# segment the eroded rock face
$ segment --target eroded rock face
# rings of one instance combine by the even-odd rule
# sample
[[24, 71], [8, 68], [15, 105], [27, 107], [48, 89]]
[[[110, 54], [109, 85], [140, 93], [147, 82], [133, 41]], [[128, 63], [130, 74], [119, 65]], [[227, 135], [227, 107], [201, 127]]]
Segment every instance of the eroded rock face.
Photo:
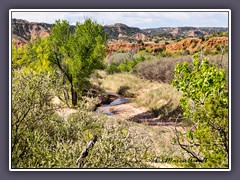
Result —
[[131, 38], [135, 40], [139, 40], [146, 41], [148, 38], [149, 40], [149, 37], [142, 33], [138, 33], [134, 34]]
[[165, 44], [161, 43], [162, 44], [154, 43], [141, 43], [139, 44], [135, 43], [123, 42], [119, 42], [121, 43], [116, 43], [108, 44], [108, 49], [109, 53], [119, 51], [139, 51], [139, 50], [148, 48], [152, 50], [153, 51], [154, 51], [160, 48], [164, 48], [165, 46]]
[[166, 45], [163, 43], [141, 43], [141, 44], [125, 42], [116, 43], [108, 44], [108, 54], [111, 54], [112, 52], [123, 51], [127, 52], [131, 51], [135, 51], [136, 52], [142, 49], [147, 49], [151, 52], [154, 53], [159, 51], [160, 50], [166, 50], [166, 52], [171, 53], [179, 52], [183, 52], [187, 50], [191, 53], [194, 52], [202, 47], [203, 51], [210, 50], [216, 50], [216, 46], [222, 45], [220, 46], [228, 45], [228, 38], [226, 37], [215, 37], [203, 42], [202, 39], [196, 38], [187, 38], [182, 40], [178, 42], [174, 42]]
[[[29, 22], [25, 20], [17, 19], [12, 19], [12, 39], [13, 43], [17, 46], [22, 46], [24, 45], [32, 39], [34, 40], [38, 38], [38, 37], [43, 38], [45, 38], [49, 36], [51, 32], [52, 24], [42, 23], [33, 22]], [[74, 26], [70, 26], [70, 30], [73, 32], [75, 28]]]
[[203, 42], [202, 39], [196, 38], [188, 38], [178, 42], [174, 43], [173, 43], [166, 45], [166, 51], [170, 53], [178, 52], [182, 52], [186, 50], [187, 50], [191, 53], [201, 48], [200, 46], [202, 45], [203, 52], [204, 51], [208, 50], [207, 49], [211, 50], [215, 50], [218, 45], [219, 45], [223, 46], [228, 45], [228, 38], [226, 37], [213, 37], [208, 40]]
[[29, 22], [25, 20], [17, 19], [12, 19], [12, 39], [14, 44], [18, 46], [21, 46], [25, 44], [31, 40], [32, 39], [36, 39], [37, 37], [44, 38], [48, 36], [49, 36], [51, 29], [51, 24], [43, 23], [37, 23]]
[[202, 40], [197, 38], [189, 38], [185, 39], [175, 43], [173, 43], [166, 45], [166, 51], [170, 53], [179, 52], [181, 52], [185, 50], [189, 50], [190, 54], [191, 53], [198, 49], [200, 46], [202, 42]]
[[215, 45], [220, 45], [225, 46], [223, 45], [228, 45], [228, 38], [226, 37], [213, 37], [215, 38], [210, 38], [209, 40], [205, 42], [204, 47], [205, 49], [209, 48], [211, 50], [217, 46]]

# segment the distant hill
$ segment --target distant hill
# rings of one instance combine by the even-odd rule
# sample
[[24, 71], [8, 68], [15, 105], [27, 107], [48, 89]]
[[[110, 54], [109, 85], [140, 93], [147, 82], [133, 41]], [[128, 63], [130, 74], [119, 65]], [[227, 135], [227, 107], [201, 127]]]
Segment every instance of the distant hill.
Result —
[[17, 45], [23, 45], [27, 42], [31, 40], [32, 37], [34, 39], [38, 37], [44, 38], [46, 37], [50, 34], [51, 28], [51, 24], [43, 23], [37, 23], [29, 22], [25, 20], [17, 19], [12, 19], [12, 36], [13, 42]]
[[[228, 32], [228, 28], [214, 27], [174, 27], [176, 28], [170, 27], [166, 27], [154, 28], [142, 29], [135, 27], [130, 27], [124, 24], [116, 23], [117, 24], [103, 26], [104, 30], [108, 33], [109, 40], [110, 42], [129, 41], [129, 42], [133, 41], [137, 41], [141, 40], [144, 41], [150, 38], [159, 37], [185, 37], [183, 38], [192, 37], [199, 37], [213, 34], [219, 32]], [[12, 19], [12, 38], [14, 43], [18, 46], [24, 45], [26, 42], [30, 41], [31, 38], [34, 39], [38, 37], [44, 38], [48, 36], [51, 32], [52, 24], [43, 23], [29, 22], [25, 20], [19, 19]], [[71, 26], [71, 27], [74, 32], [75, 27]]]
[[218, 27], [161, 27], [159, 28], [153, 28], [143, 29], [142, 32], [148, 36], [151, 37], [159, 36], [174, 37], [198, 37], [206, 35], [209, 35], [220, 32], [228, 32], [228, 28]]
[[136, 27], [130, 27], [124, 24], [118, 23], [116, 23], [112, 25], [107, 25], [103, 26], [104, 30], [108, 33], [110, 39], [111, 38], [113, 39], [118, 38], [122, 36], [125, 37], [125, 36], [129, 37], [134, 35], [138, 33], [142, 33], [141, 29], [140, 29]]

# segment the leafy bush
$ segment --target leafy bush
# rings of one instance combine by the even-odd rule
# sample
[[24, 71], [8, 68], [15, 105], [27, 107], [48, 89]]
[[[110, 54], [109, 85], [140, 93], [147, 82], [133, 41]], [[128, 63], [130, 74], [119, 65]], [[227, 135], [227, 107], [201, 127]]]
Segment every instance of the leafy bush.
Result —
[[165, 41], [165, 45], [171, 44], [167, 41]]
[[108, 74], [112, 74], [120, 72], [131, 72], [134, 67], [140, 62], [144, 61], [146, 59], [142, 56], [141, 56], [138, 58], [126, 59], [122, 62], [119, 64], [114, 63], [110, 63], [107, 68], [106, 71]]
[[103, 131], [101, 137], [87, 157], [84, 163], [84, 167], [99, 168], [145, 168], [150, 166], [146, 163], [148, 160], [149, 155], [150, 157], [151, 152], [149, 148], [151, 143], [151, 141], [147, 138], [142, 137], [142, 140], [139, 139], [140, 135], [136, 132], [134, 132], [129, 129], [127, 124], [117, 122], [109, 121], [104, 124]]
[[72, 105], [75, 106], [77, 105], [78, 95], [80, 91], [82, 91], [87, 80], [94, 71], [94, 70], [103, 68], [103, 59], [105, 55], [107, 48], [107, 43], [106, 34], [103, 29], [103, 27], [96, 22], [88, 18], [82, 23], [77, 22], [74, 32], [71, 32], [71, 28], [69, 22], [65, 20], [57, 20], [53, 25], [50, 36], [48, 38], [50, 46], [55, 48], [51, 48], [51, 57], [48, 59], [51, 63], [52, 67], [59, 70], [63, 74], [65, 79], [71, 86], [71, 93]]
[[[42, 159], [41, 154], [43, 155], [43, 149], [37, 148], [37, 144], [38, 146], [41, 142], [43, 148], [46, 144], [42, 143], [48, 141], [48, 132], [54, 124], [58, 121], [58, 117], [54, 116], [53, 109], [49, 103], [49, 102], [53, 96], [53, 85], [51, 77], [47, 74], [41, 74], [33, 76], [32, 71], [26, 72], [22, 70], [13, 72], [12, 85], [12, 144], [11, 148], [12, 154], [12, 167], [26, 167], [41, 166], [38, 162]], [[36, 153], [38, 156], [36, 157]]]
[[228, 93], [226, 89], [226, 72], [224, 69], [216, 67], [215, 63], [210, 64], [206, 58], [202, 62], [198, 60], [198, 56], [195, 56], [192, 67], [185, 63], [177, 65], [175, 71], [175, 79], [173, 83], [177, 88], [183, 92], [183, 96], [181, 100], [181, 106], [184, 111], [184, 116], [187, 122], [190, 126], [189, 130], [185, 133], [176, 130], [176, 137], [175, 141], [188, 153], [195, 159], [197, 163], [192, 163], [188, 165], [196, 167], [219, 168], [228, 167], [228, 152], [229, 154], [228, 144]]
[[115, 63], [111, 63], [107, 66], [106, 70], [107, 74], [112, 74], [120, 72], [119, 68], [118, 70], [118, 65]]

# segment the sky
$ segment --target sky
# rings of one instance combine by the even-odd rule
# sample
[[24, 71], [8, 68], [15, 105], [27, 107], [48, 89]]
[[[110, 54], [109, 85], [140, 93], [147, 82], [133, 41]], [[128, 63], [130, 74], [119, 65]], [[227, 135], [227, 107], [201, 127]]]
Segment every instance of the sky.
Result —
[[83, 22], [85, 18], [90, 18], [96, 21], [102, 25], [110, 25], [116, 23], [122, 23], [127, 25], [131, 27], [146, 28], [169, 27], [181, 27], [185, 26], [204, 27], [228, 27], [228, 12], [201, 12], [197, 11], [193, 12], [155, 12], [151, 11], [147, 12], [118, 12], [101, 12], [85, 12], [81, 11], [77, 12], [31, 12], [15, 12], [18, 10], [12, 10], [12, 18], [22, 19], [26, 20], [30, 22], [42, 22], [52, 24], [58, 19], [63, 20], [67, 20], [71, 25], [75, 25], [77, 21], [78, 22]]

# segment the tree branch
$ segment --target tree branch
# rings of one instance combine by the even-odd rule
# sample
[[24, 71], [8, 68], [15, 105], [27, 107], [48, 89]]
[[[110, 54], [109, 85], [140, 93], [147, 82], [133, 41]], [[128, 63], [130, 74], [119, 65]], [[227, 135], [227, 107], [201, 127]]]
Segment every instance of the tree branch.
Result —
[[182, 149], [186, 151], [188, 153], [193, 157], [197, 159], [198, 162], [204, 162], [202, 161], [204, 160], [199, 157], [193, 152], [186, 148], [188, 146], [183, 144], [180, 142], [180, 139], [178, 134], [179, 132], [176, 127], [177, 122], [178, 118], [178, 116], [176, 120], [175, 123], [176, 121], [175, 128], [175, 133], [177, 138], [176, 138], [178, 143]]
[[87, 144], [86, 148], [84, 148], [76, 162], [78, 167], [78, 168], [83, 167], [84, 163], [83, 160], [84, 162], [84, 157], [85, 159], [88, 155], [88, 151], [89, 153], [90, 149], [92, 149], [97, 140], [97, 136], [95, 135]]

